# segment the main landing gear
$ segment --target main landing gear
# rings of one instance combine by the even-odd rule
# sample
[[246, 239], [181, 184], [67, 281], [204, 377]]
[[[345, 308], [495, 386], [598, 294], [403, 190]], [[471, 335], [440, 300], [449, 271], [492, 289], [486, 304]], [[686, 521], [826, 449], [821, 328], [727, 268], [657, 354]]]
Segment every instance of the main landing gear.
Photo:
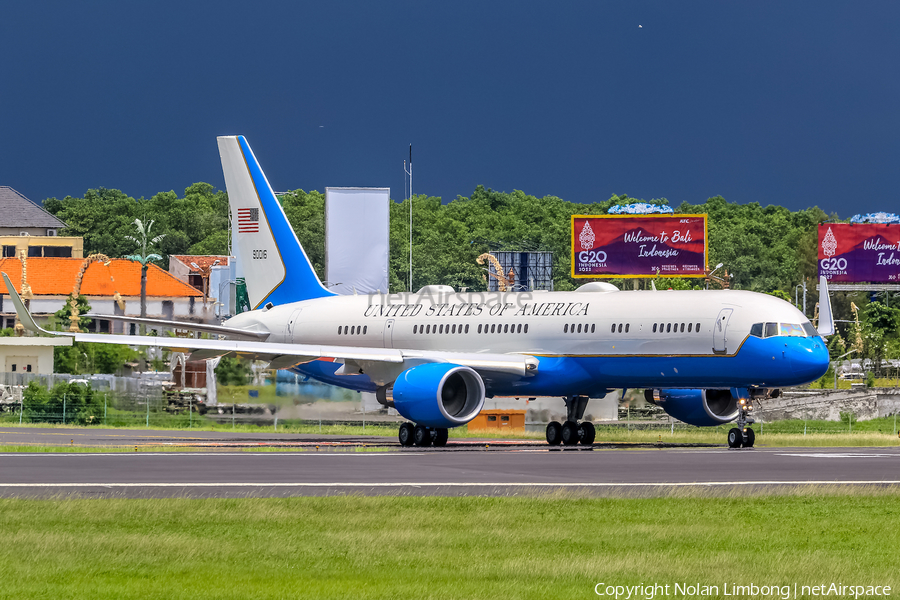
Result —
[[568, 421], [562, 424], [553, 420], [548, 425], [546, 431], [546, 438], [549, 445], [554, 446], [562, 444], [566, 446], [571, 446], [580, 443], [587, 446], [592, 445], [595, 439], [596, 433], [595, 427], [592, 423], [587, 421], [580, 423]]
[[577, 423], [584, 415], [588, 400], [588, 396], [569, 396], [564, 398], [567, 410], [567, 418], [565, 423], [561, 424], [555, 421], [550, 422], [546, 429], [546, 438], [549, 445], [554, 446], [560, 445], [571, 446], [581, 443], [586, 446], [592, 445], [596, 436], [596, 431], [593, 423], [586, 421]]
[[753, 447], [755, 440], [755, 431], [748, 426], [756, 421], [750, 415], [753, 409], [751, 399], [740, 398], [738, 401], [739, 414], [736, 423], [737, 427], [730, 429], [728, 435], [728, 444], [730, 448]]
[[445, 428], [429, 428], [422, 425], [415, 425], [409, 422], [406, 422], [400, 425], [398, 438], [402, 446], [411, 446], [426, 447], [432, 445], [436, 447], [442, 447], [447, 444], [448, 436], [448, 430]]

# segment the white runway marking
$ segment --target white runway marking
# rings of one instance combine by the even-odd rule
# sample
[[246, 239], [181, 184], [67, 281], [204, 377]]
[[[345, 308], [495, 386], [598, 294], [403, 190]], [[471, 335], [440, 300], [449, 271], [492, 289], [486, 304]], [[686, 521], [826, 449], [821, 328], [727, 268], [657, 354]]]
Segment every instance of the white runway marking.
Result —
[[287, 456], [296, 457], [301, 456], [305, 457], [334, 456], [350, 457], [423, 456], [426, 452], [376, 452], [294, 451], [270, 451], [262, 452], [254, 451], [252, 452], [210, 452], [206, 453], [192, 452], [108, 452], [86, 453], [63, 452], [33, 453], [4, 453], [0, 454], [3, 459], [10, 458], [55, 458], [118, 457], [185, 457], [208, 456], [227, 457], [232, 458], [236, 456], [269, 457], [278, 457]]
[[822, 458], [900, 458], [900, 454], [881, 454], [859, 453], [778, 453], [779, 456], [803, 457]]
[[631, 488], [654, 487], [701, 487], [779, 485], [807, 486], [812, 485], [900, 485], [900, 480], [843, 481], [837, 480], [828, 481], [740, 481], [700, 482], [651, 482], [629, 483], [595, 482], [562, 482], [558, 483], [542, 482], [496, 482], [492, 483], [444, 482], [377, 482], [373, 483], [351, 482], [336, 483], [320, 482], [310, 482], [306, 483], [286, 482], [253, 483], [249, 482], [199, 483], [158, 482], [154, 483], [0, 483], [0, 488], [65, 488], [88, 487], [113, 488], [174, 488], [178, 487], [189, 488], [235, 487], [242, 488], [323, 488], [330, 487], [353, 488], [384, 488], [407, 487], [423, 488], [458, 487], [478, 487], [483, 488], [506, 487], [565, 488], [611, 488], [620, 487]]

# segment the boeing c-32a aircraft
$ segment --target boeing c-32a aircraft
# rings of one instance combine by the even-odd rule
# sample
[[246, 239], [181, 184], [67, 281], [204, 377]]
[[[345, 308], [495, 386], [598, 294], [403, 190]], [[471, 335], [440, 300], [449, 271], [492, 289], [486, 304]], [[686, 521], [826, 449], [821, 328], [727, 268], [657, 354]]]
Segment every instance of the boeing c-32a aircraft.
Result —
[[[193, 326], [228, 339], [185, 339], [95, 334], [73, 334], [77, 341], [187, 348], [192, 360], [237, 354], [268, 361], [272, 368], [286, 368], [344, 388], [375, 392], [378, 399], [410, 421], [399, 426], [401, 445], [441, 446], [447, 443], [448, 428], [464, 425], [480, 412], [487, 396], [560, 396], [566, 404], [567, 421], [549, 423], [545, 437], [550, 445], [593, 444], [594, 424], [581, 421], [590, 398], [601, 398], [617, 388], [641, 388], [673, 417], [701, 427], [738, 421], [727, 437], [730, 447], [753, 446], [752, 407], [754, 401], [778, 394], [779, 388], [807, 383], [824, 375], [829, 359], [825, 342], [807, 318], [790, 304], [771, 296], [743, 291], [620, 291], [611, 284], [592, 282], [570, 292], [458, 293], [448, 286], [430, 285], [415, 293], [338, 296], [326, 289], [317, 277], [244, 136], [217, 138], [234, 224], [234, 246], [244, 269], [252, 310], [230, 318], [221, 326]], [[7, 279], [6, 283], [24, 325], [41, 332], [24, 307]], [[834, 333], [827, 291], [823, 297], [821, 334]]]

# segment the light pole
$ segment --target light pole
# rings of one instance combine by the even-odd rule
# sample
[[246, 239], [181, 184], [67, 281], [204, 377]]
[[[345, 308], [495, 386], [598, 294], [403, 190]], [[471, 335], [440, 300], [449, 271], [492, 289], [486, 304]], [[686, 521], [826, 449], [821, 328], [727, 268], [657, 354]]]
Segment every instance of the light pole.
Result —
[[724, 266], [724, 265], [725, 264], [720, 262], [706, 277], [706, 288], [708, 291], [709, 285], [709, 278], [720, 268]]
[[413, 194], [412, 188], [413, 184], [412, 157], [412, 147], [410, 143], [409, 152], [409, 162], [408, 171], [404, 164], [404, 170], [409, 179], [409, 263], [409, 291], [412, 292], [413, 281], [412, 280], [412, 247], [413, 241], [412, 230], [413, 214], [412, 210]]
[[849, 351], [838, 357], [834, 360], [835, 366], [833, 370], [834, 374], [834, 385], [833, 389], [837, 390], [837, 362], [844, 357], [858, 351], [855, 349]]
[[807, 287], [805, 279], [801, 284], [797, 284], [795, 287], [795, 306], [800, 309], [798, 294], [798, 289], [803, 288], [803, 297], [802, 310], [805, 316], [806, 312], [806, 297]]
[[[230, 302], [222, 302], [222, 288], [226, 285], [236, 283], [236, 280], [227, 280], [220, 283], [218, 287], [218, 304], [228, 307], [228, 313], [230, 314], [231, 311]], [[220, 314], [217, 316], [220, 318], [222, 317], [220, 309]]]

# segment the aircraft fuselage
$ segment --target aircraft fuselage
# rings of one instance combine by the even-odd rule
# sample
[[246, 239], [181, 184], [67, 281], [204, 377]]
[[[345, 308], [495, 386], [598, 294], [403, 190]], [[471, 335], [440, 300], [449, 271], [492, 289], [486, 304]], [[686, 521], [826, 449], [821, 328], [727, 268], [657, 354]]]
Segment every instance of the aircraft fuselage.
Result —
[[[268, 341], [285, 343], [360, 346], [476, 353], [515, 353], [535, 356], [540, 363], [533, 376], [507, 380], [501, 376], [484, 380], [490, 395], [575, 395], [602, 396], [608, 389], [626, 387], [666, 388], [781, 387], [805, 384], [822, 376], [828, 365], [827, 348], [800, 311], [776, 297], [745, 291], [590, 291], [510, 293], [459, 293], [426, 289], [413, 294], [338, 296], [313, 299], [238, 315], [226, 323], [234, 328], [257, 324], [272, 333]], [[374, 386], [359, 375], [329, 375], [326, 365], [300, 366], [300, 371], [355, 389], [370, 389]], [[777, 334], [766, 337], [750, 334], [754, 325], [777, 323]], [[379, 384], [377, 372], [367, 374]]]

